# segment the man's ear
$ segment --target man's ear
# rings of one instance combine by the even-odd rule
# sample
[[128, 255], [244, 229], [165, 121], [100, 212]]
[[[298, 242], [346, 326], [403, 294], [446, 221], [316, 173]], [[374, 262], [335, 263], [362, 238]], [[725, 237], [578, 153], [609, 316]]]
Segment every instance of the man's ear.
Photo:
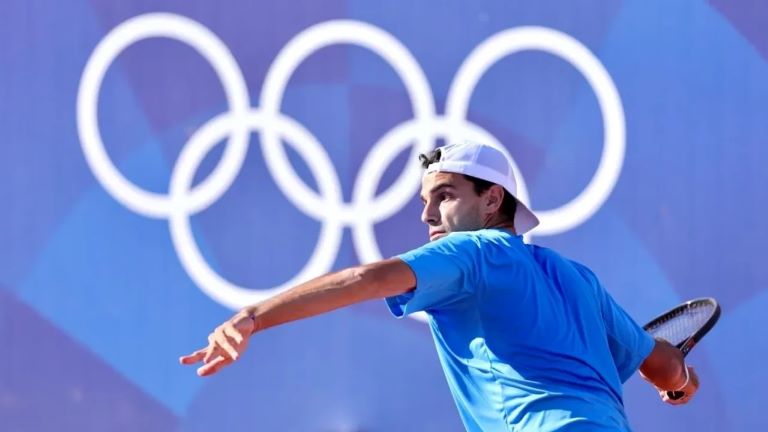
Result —
[[485, 193], [485, 198], [484, 202], [486, 210], [489, 214], [497, 211], [501, 208], [505, 192], [503, 188], [499, 185], [493, 184]]

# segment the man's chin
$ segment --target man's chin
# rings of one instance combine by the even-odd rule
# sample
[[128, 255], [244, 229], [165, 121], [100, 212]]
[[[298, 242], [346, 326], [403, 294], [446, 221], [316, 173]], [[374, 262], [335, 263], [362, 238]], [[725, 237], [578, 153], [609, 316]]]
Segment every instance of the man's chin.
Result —
[[439, 239], [447, 235], [447, 233], [443, 232], [439, 232], [441, 233], [436, 233], [430, 236], [429, 240], [432, 241], [434, 241]]

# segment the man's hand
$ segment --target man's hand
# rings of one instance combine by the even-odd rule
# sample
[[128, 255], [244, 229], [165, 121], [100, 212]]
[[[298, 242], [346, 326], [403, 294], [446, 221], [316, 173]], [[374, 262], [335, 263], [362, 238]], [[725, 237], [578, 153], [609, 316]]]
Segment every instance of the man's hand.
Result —
[[226, 366], [239, 359], [248, 346], [249, 339], [255, 328], [255, 321], [247, 311], [241, 311], [215, 329], [208, 337], [208, 346], [180, 358], [180, 363], [184, 365], [191, 365], [203, 361], [203, 365], [197, 369], [197, 375], [202, 376], [211, 376]]
[[[680, 405], [689, 402], [699, 388], [699, 380], [693, 368], [685, 365], [683, 353], [678, 349], [665, 340], [658, 338], [652, 351], [640, 366], [639, 370], [642, 377], [655, 387], [663, 401], [673, 405]], [[677, 389], [686, 393], [679, 399], [670, 399], [667, 392]]]
[[665, 390], [657, 389], [661, 398], [663, 401], [672, 405], [679, 405], [686, 404], [692, 398], [699, 388], [699, 379], [692, 366], [687, 366], [689, 377], [689, 382], [680, 390], [685, 394], [679, 399], [673, 399], [669, 398], [669, 393]]

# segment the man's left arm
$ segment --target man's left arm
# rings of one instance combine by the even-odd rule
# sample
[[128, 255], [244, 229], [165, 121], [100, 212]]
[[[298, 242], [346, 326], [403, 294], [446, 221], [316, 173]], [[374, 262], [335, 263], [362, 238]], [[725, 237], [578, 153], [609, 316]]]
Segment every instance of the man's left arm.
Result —
[[244, 308], [219, 326], [209, 335], [206, 347], [180, 358], [181, 364], [190, 365], [203, 361], [203, 365], [197, 371], [199, 376], [209, 376], [237, 360], [247, 348], [250, 336], [254, 333], [278, 325], [328, 312], [346, 306], [373, 299], [399, 295], [414, 289], [416, 281], [413, 271], [406, 263], [396, 257], [366, 265], [355, 267], [324, 275], [294, 287], [260, 303]]

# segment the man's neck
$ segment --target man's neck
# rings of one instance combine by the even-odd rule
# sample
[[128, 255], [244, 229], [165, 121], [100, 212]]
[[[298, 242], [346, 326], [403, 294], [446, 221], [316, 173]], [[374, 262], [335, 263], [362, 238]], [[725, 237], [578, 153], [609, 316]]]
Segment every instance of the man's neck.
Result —
[[503, 229], [510, 231], [514, 234], [517, 235], [515, 230], [513, 221], [512, 221], [505, 217], [500, 217], [496, 216], [489, 221], [484, 225], [484, 228], [488, 228]]

